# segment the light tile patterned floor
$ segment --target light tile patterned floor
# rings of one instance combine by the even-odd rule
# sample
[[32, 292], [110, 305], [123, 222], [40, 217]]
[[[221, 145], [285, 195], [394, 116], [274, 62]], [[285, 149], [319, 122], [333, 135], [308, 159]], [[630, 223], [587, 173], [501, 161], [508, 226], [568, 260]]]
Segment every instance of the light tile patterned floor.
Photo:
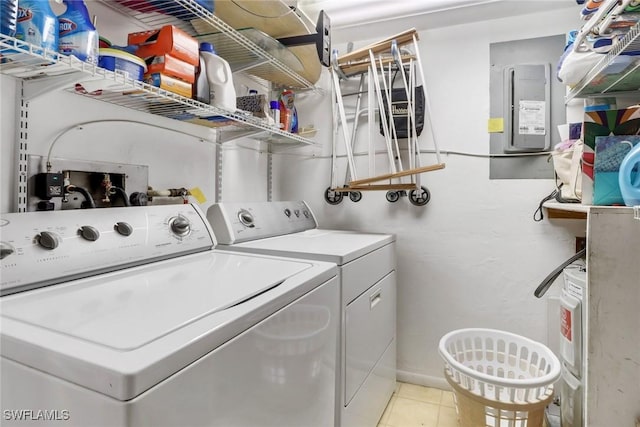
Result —
[[457, 427], [456, 416], [453, 398], [453, 393], [437, 389], [399, 382], [393, 395], [377, 427]]

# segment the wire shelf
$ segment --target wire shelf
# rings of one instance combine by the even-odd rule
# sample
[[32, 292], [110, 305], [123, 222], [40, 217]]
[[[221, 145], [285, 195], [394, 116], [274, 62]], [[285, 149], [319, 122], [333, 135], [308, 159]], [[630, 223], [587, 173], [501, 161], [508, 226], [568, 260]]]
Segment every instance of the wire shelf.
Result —
[[283, 62], [278, 53], [268, 52], [253, 40], [227, 24], [205, 8], [193, 0], [155, 0], [151, 2], [141, 2], [137, 0], [97, 0], [107, 6], [125, 15], [130, 16], [151, 28], [159, 28], [165, 25], [173, 25], [183, 30], [189, 34], [204, 41], [214, 33], [219, 33], [224, 39], [224, 45], [219, 37], [215, 36], [217, 40], [216, 49], [219, 54], [227, 60], [234, 71], [239, 70], [290, 88], [303, 89], [314, 89], [314, 85], [297, 72], [294, 64]]
[[236, 135], [251, 137], [255, 134], [267, 132], [272, 136], [269, 142], [273, 143], [295, 145], [313, 145], [314, 142], [306, 138], [277, 129], [266, 121], [250, 115], [236, 112], [231, 112], [181, 96], [140, 81], [134, 80], [119, 72], [113, 72], [56, 52], [47, 51], [11, 37], [0, 35], [0, 73], [31, 81], [46, 79], [47, 86], [56, 87], [50, 82], [53, 77], [72, 75], [73, 83], [65, 84], [64, 91], [138, 111], [203, 126], [211, 127], [222, 133], [222, 140], [231, 140]]
[[633, 26], [628, 32], [587, 74], [567, 95], [567, 102], [571, 99], [615, 92], [627, 92], [640, 90], [640, 56], [628, 54], [635, 52], [640, 52], [640, 22]]

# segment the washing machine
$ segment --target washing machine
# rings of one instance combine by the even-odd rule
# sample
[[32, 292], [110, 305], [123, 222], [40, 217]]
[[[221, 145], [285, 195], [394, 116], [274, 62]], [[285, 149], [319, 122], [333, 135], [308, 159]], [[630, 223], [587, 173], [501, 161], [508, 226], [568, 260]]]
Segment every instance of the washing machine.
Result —
[[1, 214], [0, 354], [2, 426], [192, 426], [329, 426], [335, 421], [335, 388], [340, 310], [336, 265], [324, 262], [215, 251], [215, 238], [203, 213], [195, 205], [175, 205]]
[[361, 426], [376, 426], [395, 388], [396, 380], [396, 282], [395, 236], [387, 234], [376, 234], [318, 228], [316, 219], [308, 205], [302, 201], [281, 202], [221, 203], [210, 206], [207, 216], [219, 243], [216, 249], [244, 253], [263, 254], [337, 263], [339, 269], [341, 313], [339, 375], [337, 379], [336, 424], [346, 427]]

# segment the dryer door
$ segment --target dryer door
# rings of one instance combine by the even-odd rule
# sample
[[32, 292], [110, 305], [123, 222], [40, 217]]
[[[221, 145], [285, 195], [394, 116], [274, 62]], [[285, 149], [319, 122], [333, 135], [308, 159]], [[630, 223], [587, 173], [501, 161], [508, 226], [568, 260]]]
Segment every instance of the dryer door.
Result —
[[350, 304], [346, 307], [345, 372], [345, 380], [344, 406], [348, 405], [393, 339], [395, 335], [396, 323], [396, 283], [395, 272], [392, 272], [367, 290]]

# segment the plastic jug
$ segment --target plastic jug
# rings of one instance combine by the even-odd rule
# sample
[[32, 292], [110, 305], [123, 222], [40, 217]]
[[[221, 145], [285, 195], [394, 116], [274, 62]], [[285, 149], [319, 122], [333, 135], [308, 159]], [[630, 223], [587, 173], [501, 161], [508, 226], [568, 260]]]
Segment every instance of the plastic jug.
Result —
[[212, 45], [207, 42], [202, 42], [200, 45], [200, 52], [199, 65], [196, 71], [196, 79], [193, 86], [192, 99], [208, 104], [210, 104], [210, 89], [208, 79], [206, 72], [206, 61], [202, 54], [203, 50], [205, 52], [215, 53]]
[[18, 4], [18, 0], [1, 0], [0, 19], [0, 32], [3, 34], [8, 35], [12, 37], [16, 35], [17, 22]]
[[236, 95], [231, 70], [228, 62], [214, 53], [213, 46], [209, 43], [202, 43], [200, 49], [200, 56], [204, 58], [206, 73], [210, 91], [210, 104], [232, 112], [236, 110]]
[[[55, 53], [58, 51], [58, 21], [56, 16], [52, 11], [48, 0], [18, 0], [17, 22], [15, 38]], [[36, 49], [35, 53], [42, 53], [40, 50]]]
[[629, 153], [625, 156], [620, 165], [619, 174], [619, 184], [621, 193], [626, 206], [635, 206], [640, 205], [640, 143], [635, 145]]
[[83, 0], [62, 0], [67, 8], [65, 12], [58, 17], [59, 23], [59, 52], [66, 55], [73, 55], [79, 59], [96, 65], [98, 61], [98, 51], [99, 37], [95, 27], [92, 23], [86, 6]]

